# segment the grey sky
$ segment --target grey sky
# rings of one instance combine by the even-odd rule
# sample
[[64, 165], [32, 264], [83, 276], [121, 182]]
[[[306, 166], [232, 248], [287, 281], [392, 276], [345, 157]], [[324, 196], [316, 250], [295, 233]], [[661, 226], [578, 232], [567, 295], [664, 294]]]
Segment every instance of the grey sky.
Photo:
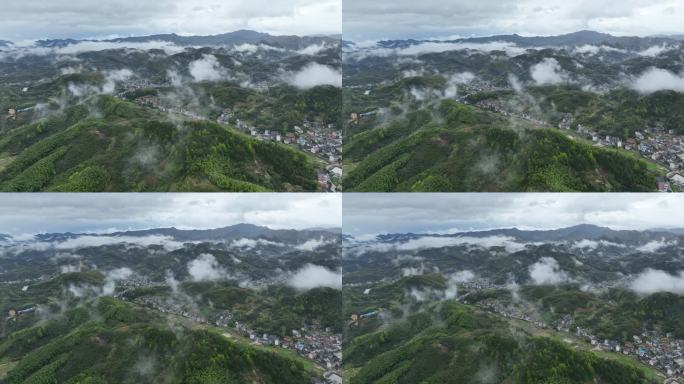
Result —
[[486, 229], [508, 227], [547, 229], [565, 227], [584, 223], [606, 226], [616, 229], [645, 229], [661, 227], [684, 228], [684, 220], [679, 213], [684, 211], [684, 195], [676, 194], [571, 194], [559, 193], [537, 194], [533, 193], [515, 194], [498, 193], [488, 194], [406, 194], [397, 193], [393, 194], [345, 194], [343, 198], [343, 231], [356, 236], [382, 233], [429, 232], [454, 232], [472, 229]]
[[587, 29], [622, 35], [684, 34], [684, 2], [677, 0], [515, 0], [426, 0], [419, 1], [407, 0], [344, 0], [344, 37], [348, 40], [358, 41], [399, 38], [416, 38], [483, 35], [514, 33], [525, 35], [553, 35]]
[[0, 233], [16, 235], [50, 232], [100, 232], [114, 230], [139, 229], [174, 226], [178, 228], [216, 228], [241, 223], [248, 223], [276, 228], [341, 227], [341, 197], [337, 194], [291, 194], [287, 193], [247, 194], [232, 193], [228, 194], [112, 194], [108, 193], [86, 194], [65, 194], [31, 193], [27, 194], [3, 194], [0, 200]]
[[194, 34], [198, 35], [223, 33], [241, 29], [249, 29], [276, 34], [341, 34], [341, 0], [107, 0], [5, 0], [0, 6], [0, 39], [23, 41], [45, 38], [79, 38], [142, 35], [164, 33]]

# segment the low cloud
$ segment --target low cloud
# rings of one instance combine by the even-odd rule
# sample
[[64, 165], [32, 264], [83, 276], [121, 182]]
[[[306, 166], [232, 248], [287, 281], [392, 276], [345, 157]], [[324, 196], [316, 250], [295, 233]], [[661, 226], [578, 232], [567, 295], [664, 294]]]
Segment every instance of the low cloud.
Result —
[[573, 248], [580, 249], [586, 249], [593, 250], [601, 246], [605, 247], [610, 246], [624, 248], [625, 245], [612, 242], [604, 240], [598, 240], [582, 239], [582, 240], [574, 242], [572, 245]]
[[655, 240], [647, 243], [641, 246], [636, 248], [637, 251], [648, 253], [652, 253], [657, 251], [664, 247], [676, 245], [678, 241], [667, 241], [664, 239], [659, 240]]
[[89, 247], [94, 247], [119, 244], [125, 244], [143, 247], [158, 245], [162, 246], [168, 250], [174, 250], [183, 248], [183, 243], [176, 241], [171, 237], [167, 236], [152, 235], [152, 236], [137, 237], [133, 236], [82, 236], [54, 244], [55, 249], [75, 249]]
[[289, 74], [284, 77], [286, 82], [298, 88], [307, 89], [322, 85], [331, 85], [337, 87], [342, 87], [342, 75], [339, 70], [329, 66], [316, 63], [311, 63], [302, 68], [299, 72]]
[[548, 257], [543, 257], [537, 262], [529, 267], [529, 273], [533, 283], [537, 285], [549, 285], [558, 284], [569, 281], [569, 277], [566, 272], [562, 270], [555, 259]]
[[341, 289], [342, 285], [342, 274], [338, 271], [333, 271], [321, 266], [312, 264], [308, 264], [302, 268], [289, 278], [288, 283], [291, 286], [299, 290], [307, 290], [319, 287], [328, 287], [337, 289]]
[[457, 285], [462, 283], [471, 281], [475, 278], [475, 274], [468, 270], [463, 270], [450, 275], [447, 282], [448, 286], [444, 293], [445, 299], [449, 300], [456, 299], [458, 295], [458, 290]]
[[121, 267], [107, 272], [106, 276], [110, 279], [116, 281], [120, 280], [124, 280], [128, 278], [133, 275], [133, 271], [129, 268], [125, 267]]
[[647, 295], [662, 292], [667, 292], [684, 295], [684, 271], [680, 271], [678, 275], [672, 275], [664, 271], [652, 269], [649, 268], [644, 271], [635, 278], [630, 285], [631, 289], [638, 293]]
[[573, 53], [586, 54], [591, 54], [595, 55], [601, 52], [626, 52], [625, 50], [603, 45], [599, 46], [595, 45], [583, 45], [572, 48]]
[[312, 239], [305, 242], [294, 247], [297, 248], [295, 249], [306, 251], [312, 251], [326, 244], [328, 244], [328, 241], [323, 238], [318, 238], [320, 239]]
[[227, 77], [225, 70], [220, 64], [214, 55], [205, 54], [201, 59], [193, 61], [189, 65], [189, 71], [195, 82], [210, 81], [219, 81]]
[[653, 57], [654, 57], [658, 56], [663, 53], [671, 50], [675, 48], [667, 45], [660, 45], [658, 46], [652, 46], [638, 53], [642, 56]]
[[630, 85], [631, 88], [641, 93], [647, 94], [663, 90], [670, 90], [680, 92], [684, 92], [684, 74], [677, 74], [661, 68], [651, 67], [644, 72], [633, 81]]
[[447, 237], [425, 236], [417, 239], [410, 240], [406, 242], [397, 245], [396, 249], [406, 251], [433, 248], [438, 248], [462, 245], [470, 245], [484, 248], [499, 247], [503, 247], [510, 253], [525, 249], [525, 244], [516, 242], [514, 238], [505, 236], [473, 237], [464, 236], [462, 237]]
[[470, 50], [480, 52], [489, 53], [495, 51], [503, 51], [509, 56], [516, 56], [525, 53], [526, 49], [518, 46], [514, 43], [508, 42], [493, 42], [483, 43], [461, 42], [424, 42], [405, 48], [394, 51], [397, 55], [417, 55], [431, 53], [438, 53], [450, 51], [455, 51]]
[[530, 69], [531, 76], [537, 85], [552, 85], [564, 83], [569, 81], [568, 75], [561, 67], [558, 61], [553, 58], [546, 58], [539, 63], [534, 65]]
[[328, 49], [329, 47], [327, 44], [323, 43], [319, 44], [316, 44], [310, 45], [298, 51], [299, 54], [305, 55], [309, 55], [311, 56], [316, 55], [322, 51]]
[[236, 52], [254, 54], [260, 50], [281, 51], [285, 51], [284, 49], [264, 44], [255, 44], [245, 43], [232, 47], [232, 50]]
[[87, 84], [81, 84], [69, 83], [67, 86], [68, 91], [74, 96], [80, 98], [103, 94], [112, 94], [116, 89], [117, 83], [127, 80], [135, 75], [130, 69], [118, 69], [120, 70], [107, 71], [103, 73], [104, 77], [104, 83], [102, 86], [98, 86]]
[[81, 53], [125, 49], [142, 51], [157, 50], [162, 50], [168, 55], [182, 52], [185, 48], [169, 42], [152, 41], [150, 42], [114, 42], [92, 41], [84, 41], [75, 44], [71, 44], [63, 47], [41, 47], [35, 46], [15, 47], [9, 50], [6, 50], [0, 53], [0, 60], [5, 59], [19, 59], [26, 56], [42, 56], [55, 55], [59, 56], [68, 55], [77, 55]]
[[229, 273], [221, 266], [213, 255], [204, 253], [206, 254], [200, 254], [198, 258], [187, 263], [188, 272], [193, 281], [209, 281], [224, 280], [230, 277]]
[[240, 238], [242, 239], [234, 240], [230, 245], [231, 247], [251, 249], [260, 246], [267, 246], [265, 245], [274, 246], [284, 246], [284, 244], [263, 239], [258, 239]]

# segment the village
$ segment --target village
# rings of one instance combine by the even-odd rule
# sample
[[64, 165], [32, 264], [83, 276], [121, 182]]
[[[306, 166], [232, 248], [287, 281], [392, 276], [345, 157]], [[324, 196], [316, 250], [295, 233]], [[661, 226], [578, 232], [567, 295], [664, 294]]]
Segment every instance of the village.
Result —
[[342, 160], [342, 131], [337, 129], [333, 123], [326, 124], [319, 122], [304, 121], [299, 125], [295, 125], [291, 132], [283, 133], [267, 129], [261, 129], [239, 118], [235, 117], [235, 113], [229, 108], [225, 108], [217, 119], [218, 124], [233, 124], [237, 129], [261, 141], [271, 141], [281, 143], [315, 156], [325, 164], [324, 169], [317, 170], [317, 180], [321, 189], [330, 192], [341, 192], [342, 169], [340, 164]]
[[[633, 357], [637, 361], [658, 371], [668, 378], [666, 384], [684, 383], [684, 340], [674, 338], [671, 333], [664, 334], [651, 330], [645, 330], [639, 335], [633, 335], [631, 341], [620, 342], [616, 340], [600, 339], [589, 330], [576, 324], [575, 319], [569, 314], [565, 314], [550, 322], [543, 321], [533, 308], [528, 309], [503, 303], [495, 299], [489, 298], [472, 304], [485, 311], [495, 313], [507, 318], [526, 322], [539, 329], [551, 329], [559, 332], [571, 334], [577, 338], [588, 342], [591, 346], [591, 350], [615, 353]], [[472, 291], [456, 299], [466, 304], [470, 304], [466, 298], [472, 292], [484, 289], [502, 289], [506, 287], [491, 283], [485, 279], [463, 283], [463, 288], [467, 288]]]
[[671, 192], [684, 189], [684, 136], [675, 134], [673, 130], [667, 130], [661, 127], [648, 127], [635, 132], [635, 137], [624, 140], [618, 137], [607, 135], [602, 135], [592, 128], [577, 123], [572, 115], [568, 113], [563, 113], [557, 125], [553, 125], [549, 122], [531, 113], [511, 110], [497, 100], [486, 99], [471, 103], [468, 96], [478, 92], [501, 90], [496, 87], [481, 86], [475, 89], [475, 93], [468, 93], [463, 96], [459, 97], [459, 101], [465, 104], [471, 104], [479, 108], [498, 113], [505, 116], [524, 120], [538, 126], [563, 130], [574, 130], [582, 137], [592, 142], [594, 146], [602, 148], [612, 148], [630, 151], [648, 160], [656, 163], [667, 169], [666, 179], [655, 180], [659, 192]]
[[[246, 323], [235, 320], [229, 309], [213, 314], [211, 319], [201, 313], [198, 307], [192, 302], [182, 303], [153, 296], [142, 296], [132, 300], [135, 304], [166, 314], [182, 317], [189, 320], [193, 323], [214, 326], [221, 329], [229, 329], [238, 335], [243, 337], [255, 346], [264, 346], [292, 350], [300, 356], [311, 361], [325, 371], [322, 381], [318, 381], [313, 384], [341, 384], [342, 336], [328, 328], [322, 328], [316, 325], [306, 325], [298, 329], [292, 329], [290, 335], [282, 337], [270, 334], [259, 334]], [[126, 300], [125, 292], [120, 292], [117, 297]], [[226, 333], [226, 337], [233, 337], [230, 333]]]
[[[340, 164], [342, 159], [342, 131], [336, 128], [334, 124], [303, 120], [300, 125], [294, 125], [291, 131], [284, 133], [268, 129], [259, 128], [253, 124], [238, 117], [236, 111], [230, 108], [223, 108], [215, 121], [219, 124], [232, 126], [258, 140], [275, 142], [283, 144], [316, 157], [321, 160], [321, 168], [316, 171], [316, 179], [320, 189], [329, 192], [341, 192], [342, 169]], [[193, 120], [205, 121], [210, 119], [198, 111], [191, 108], [182, 107], [170, 104], [158, 96], [154, 95], [144, 95], [133, 99], [134, 103], [149, 108], [156, 109], [162, 112], [180, 116]], [[148, 89], [163, 86], [157, 84], [153, 84], [146, 80], [128, 80], [121, 85], [121, 90], [116, 96], [124, 100], [130, 92], [144, 89]]]

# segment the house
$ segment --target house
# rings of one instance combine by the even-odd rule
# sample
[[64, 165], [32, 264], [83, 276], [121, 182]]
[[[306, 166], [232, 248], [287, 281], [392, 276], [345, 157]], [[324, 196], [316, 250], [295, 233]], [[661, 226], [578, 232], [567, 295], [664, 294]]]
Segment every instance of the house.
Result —
[[333, 372], [327, 372], [324, 376], [325, 379], [327, 383], [332, 384], [342, 384], [342, 377], [337, 374]]
[[334, 176], [338, 177], [342, 177], [342, 174], [343, 172], [341, 168], [336, 166], [337, 167], [333, 167], [330, 171], [330, 173]]

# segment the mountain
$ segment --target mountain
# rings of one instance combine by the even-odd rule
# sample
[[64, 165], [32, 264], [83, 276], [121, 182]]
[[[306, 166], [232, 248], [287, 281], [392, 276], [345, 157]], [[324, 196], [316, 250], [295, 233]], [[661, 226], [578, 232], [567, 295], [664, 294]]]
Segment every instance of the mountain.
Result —
[[433, 382], [440, 383], [664, 383], [667, 367], [674, 366], [679, 355], [652, 345], [671, 345], [675, 350], [684, 340], [684, 298], [680, 276], [684, 266], [680, 245], [684, 237], [663, 231], [615, 230], [599, 226], [583, 224], [554, 230], [526, 230], [508, 228], [441, 235], [408, 233], [379, 236], [375, 241], [350, 243], [345, 246], [343, 300], [347, 322], [344, 367], [350, 384], [379, 384], [388, 378], [397, 383]]
[[[532, 124], [515, 122], [487, 110], [463, 104], [447, 98], [428, 108], [408, 112], [396, 118], [371, 116], [364, 130], [349, 136], [344, 144], [345, 162], [350, 168], [343, 181], [346, 190], [361, 192], [419, 191], [423, 192], [488, 191], [655, 191], [657, 177], [663, 175], [663, 170], [635, 157], [611, 149], [596, 147], [585, 141], [578, 140], [558, 130], [533, 128]], [[413, 78], [399, 81], [416, 85], [406, 88], [419, 95], [421, 84], [431, 84], [433, 79]], [[378, 90], [376, 97], [383, 91], [398, 95], [406, 85], [398, 85], [390, 91]], [[381, 120], [381, 126], [372, 128], [374, 119]], [[384, 107], [387, 115], [392, 109]]]
[[640, 243], [662, 238], [674, 238], [673, 233], [658, 230], [648, 231], [626, 230], [614, 230], [609, 228], [586, 224], [583, 224], [565, 228], [550, 230], [520, 230], [516, 228], [510, 229], [500, 229], [488, 231], [473, 232], [454, 235], [457, 236], [472, 236], [477, 237], [498, 236], [509, 236], [521, 241], [542, 242], [592, 240], [598, 240], [600, 239], [631, 243]]
[[[642, 50], [654, 45], [660, 45], [678, 43], [679, 39], [675, 37], [665, 36], [660, 37], [654, 36], [645, 37], [633, 36], [614, 36], [610, 34], [586, 30], [571, 33], [552, 36], [522, 36], [517, 34], [497, 35], [481, 37], [474, 37], [449, 40], [444, 40], [440, 42], [459, 43], [477, 43], [481, 44], [499, 42], [506, 42], [515, 44], [521, 47], [535, 48], [554, 47], [572, 47], [586, 45], [606, 45], [633, 50]], [[428, 40], [407, 39], [403, 40], [390, 40], [378, 42], [378, 46], [384, 48], [404, 48], [425, 42], [438, 42], [435, 40]]]
[[306, 36], [286, 35], [276, 36], [265, 33], [248, 30], [239, 30], [237, 31], [215, 35], [197, 36], [182, 36], [174, 33], [127, 37], [104, 40], [49, 39], [37, 41], [36, 45], [40, 47], [59, 48], [83, 42], [98, 42], [123, 43], [166, 42], [188, 47], [195, 46], [232, 46], [246, 44], [264, 44], [292, 50], [298, 50], [314, 44], [334, 44], [340, 41], [333, 36]]
[[197, 230], [186, 230], [174, 228], [160, 228], [99, 234], [56, 233], [38, 234], [35, 238], [40, 241], [63, 241], [84, 236], [105, 237], [133, 237], [164, 236], [180, 242], [203, 241], [223, 241], [228, 242], [241, 239], [262, 239], [289, 244], [297, 244], [309, 240], [324, 238], [328, 239], [340, 236], [339, 229], [308, 229], [302, 230], [286, 229], [274, 230], [267, 227], [243, 223], [221, 228]]
[[9, 47], [13, 45], [14, 44], [10, 41], [2, 40], [0, 40], [0, 47]]
[[423, 234], [417, 233], [395, 234], [386, 234], [378, 235], [375, 240], [386, 243], [398, 243], [418, 239], [422, 237], [453, 238], [465, 237], [474, 238], [484, 238], [496, 236], [509, 237], [522, 242], [548, 243], [559, 242], [571, 242], [585, 240], [603, 240], [621, 243], [636, 245], [658, 240], [667, 241], [677, 239], [684, 234], [684, 229], [653, 229], [645, 231], [631, 230], [614, 230], [610, 228], [587, 224], [581, 224], [574, 226], [549, 230], [523, 230], [516, 228], [507, 228], [477, 231], [472, 231], [447, 234]]
[[12, 236], [5, 234], [0, 233], [0, 242], [3, 241], [8, 241], [12, 240]]

